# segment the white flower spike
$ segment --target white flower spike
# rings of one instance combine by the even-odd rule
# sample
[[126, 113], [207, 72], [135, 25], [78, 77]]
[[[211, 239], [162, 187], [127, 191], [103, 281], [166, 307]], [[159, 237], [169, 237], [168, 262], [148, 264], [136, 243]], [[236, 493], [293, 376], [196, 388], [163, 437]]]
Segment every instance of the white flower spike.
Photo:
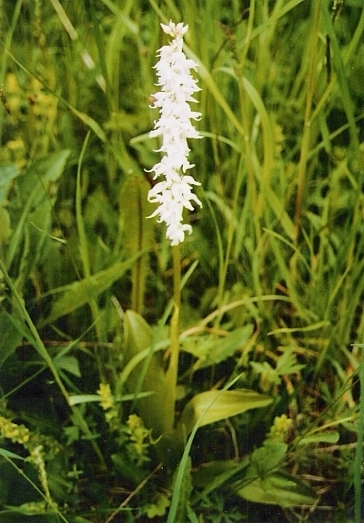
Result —
[[201, 113], [190, 110], [189, 102], [197, 102], [193, 97], [194, 93], [200, 90], [190, 72], [198, 66], [193, 60], [187, 58], [183, 52], [183, 37], [189, 26], [182, 23], [175, 24], [170, 21], [168, 25], [161, 24], [162, 30], [173, 38], [169, 45], [162, 47], [158, 52], [159, 60], [155, 67], [158, 78], [157, 86], [161, 87], [160, 91], [153, 95], [154, 101], [152, 107], [159, 108], [160, 116], [159, 120], [155, 122], [154, 130], [149, 133], [151, 137], [161, 136], [162, 142], [159, 151], [163, 153], [161, 161], [154, 166], [150, 172], [154, 172], [154, 180], [162, 175], [165, 179], [159, 182], [149, 191], [148, 200], [159, 205], [151, 217], [157, 216], [159, 222], [165, 222], [167, 227], [166, 234], [172, 245], [176, 245], [184, 241], [185, 233], [192, 233], [191, 225], [183, 224], [183, 209], [193, 210], [192, 201], [200, 207], [202, 203], [192, 191], [192, 185], [201, 185], [191, 176], [185, 175], [186, 171], [195, 166], [188, 161], [189, 148], [187, 142], [187, 138], [200, 138], [201, 136], [192, 125], [191, 120], [197, 120], [201, 117]]

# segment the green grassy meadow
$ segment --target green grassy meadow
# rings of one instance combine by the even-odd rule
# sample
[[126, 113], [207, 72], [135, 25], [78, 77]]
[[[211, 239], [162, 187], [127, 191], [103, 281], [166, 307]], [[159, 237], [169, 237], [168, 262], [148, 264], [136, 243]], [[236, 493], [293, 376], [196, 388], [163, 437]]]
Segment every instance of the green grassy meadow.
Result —
[[[356, 0], [0, 0], [0, 523], [284, 523], [360, 523], [364, 519], [363, 474], [364, 405], [364, 144], [364, 3]], [[159, 113], [152, 107], [156, 85], [157, 50], [171, 41], [159, 25], [171, 21], [188, 24], [183, 51], [198, 64], [193, 74], [200, 88], [192, 108], [203, 115], [194, 124], [202, 138], [190, 141], [191, 175], [201, 184], [193, 188], [203, 205], [184, 215], [194, 231], [175, 249], [166, 238], [165, 225], [150, 217], [156, 206], [146, 198], [155, 181], [150, 170], [161, 158], [159, 139], [149, 137]]]

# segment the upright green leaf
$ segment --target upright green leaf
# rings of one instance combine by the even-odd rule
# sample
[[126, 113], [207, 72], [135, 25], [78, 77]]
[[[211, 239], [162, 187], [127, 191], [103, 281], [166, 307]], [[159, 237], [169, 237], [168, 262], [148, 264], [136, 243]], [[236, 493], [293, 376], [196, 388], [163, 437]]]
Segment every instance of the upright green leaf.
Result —
[[7, 197], [13, 181], [19, 174], [19, 170], [17, 166], [13, 164], [2, 164], [0, 167], [0, 205], [4, 204]]
[[33, 209], [44, 200], [53, 201], [56, 193], [54, 184], [58, 181], [64, 170], [68, 158], [70, 154], [70, 150], [62, 150], [43, 157], [32, 163], [27, 171], [23, 176], [18, 178], [18, 184], [19, 196], [24, 203], [31, 198]]
[[0, 225], [1, 223], [0, 232], [0, 254], [2, 254], [3, 248], [3, 247], [7, 242], [11, 234], [11, 219], [7, 209], [0, 205]]
[[[140, 176], [136, 175], [131, 175], [127, 179], [123, 186], [120, 197], [120, 203], [121, 215], [123, 219], [123, 231], [125, 246], [129, 256], [148, 250], [152, 247], [153, 241], [153, 222], [147, 218], [152, 214], [153, 207], [147, 200], [149, 186], [148, 182]], [[148, 266], [148, 253], [137, 259], [132, 269], [132, 310], [142, 314], [146, 278]]]
[[128, 310], [125, 315], [124, 325], [125, 335], [124, 345], [125, 353], [125, 363], [130, 362], [134, 357], [138, 357], [141, 351], [150, 348], [149, 353], [146, 358], [138, 364], [130, 374], [127, 380], [127, 387], [129, 392], [137, 395], [139, 392], [150, 391], [154, 393], [150, 396], [136, 400], [136, 407], [139, 414], [142, 418], [146, 427], [152, 429], [152, 436], [157, 437], [172, 431], [174, 420], [174, 406], [173, 401], [169, 401], [168, 386], [165, 377], [163, 365], [162, 356], [160, 352], [155, 353], [153, 349], [153, 331], [144, 319], [134, 311]]
[[22, 334], [19, 329], [17, 329], [13, 321], [12, 322], [9, 313], [4, 309], [0, 313], [0, 334], [1, 332], [0, 341], [0, 368], [8, 357], [14, 352], [20, 343], [22, 339]]
[[39, 159], [31, 165], [25, 174], [17, 179], [17, 189], [20, 205], [16, 218], [17, 222], [13, 227], [13, 231], [7, 252], [7, 268], [11, 265], [15, 254], [21, 245], [24, 238], [31, 247], [31, 253], [26, 257], [28, 253], [22, 252], [22, 259], [21, 276], [24, 280], [29, 274], [36, 263], [45, 240], [50, 231], [52, 208], [57, 192], [57, 183], [64, 170], [70, 151], [63, 150]]
[[8, 195], [14, 180], [18, 176], [19, 172], [17, 165], [13, 164], [1, 164], [0, 167], [0, 255], [4, 254], [3, 253], [3, 245], [5, 245], [9, 238], [11, 233], [11, 218], [9, 213], [5, 207], [6, 207]]
[[131, 268], [140, 254], [123, 261], [118, 262], [108, 268], [82, 280], [74, 282], [59, 289], [54, 290], [53, 293], [60, 293], [61, 297], [54, 301], [49, 315], [39, 323], [40, 327], [53, 322], [61, 317], [71, 313], [87, 303], [91, 297], [96, 297], [106, 290], [117, 280], [122, 277], [125, 272]]

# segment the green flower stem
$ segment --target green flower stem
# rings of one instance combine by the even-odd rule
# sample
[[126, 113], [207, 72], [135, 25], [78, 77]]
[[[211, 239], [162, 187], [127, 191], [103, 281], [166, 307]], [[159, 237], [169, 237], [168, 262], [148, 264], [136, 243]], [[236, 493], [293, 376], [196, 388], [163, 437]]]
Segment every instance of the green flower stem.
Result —
[[174, 405], [176, 401], [176, 393], [178, 374], [178, 366], [180, 346], [179, 343], [179, 323], [180, 313], [181, 291], [180, 255], [180, 250], [179, 245], [172, 246], [173, 260], [173, 274], [174, 296], [174, 308], [170, 326], [170, 361], [166, 377], [168, 385], [170, 400]]

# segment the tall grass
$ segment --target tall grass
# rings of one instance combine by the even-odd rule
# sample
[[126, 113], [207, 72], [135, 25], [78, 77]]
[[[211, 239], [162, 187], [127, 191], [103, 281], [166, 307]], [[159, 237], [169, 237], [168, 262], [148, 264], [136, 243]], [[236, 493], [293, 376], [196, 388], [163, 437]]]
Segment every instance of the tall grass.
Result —
[[[53, 498], [64, 521], [107, 521], [119, 504], [127, 522], [163, 517], [171, 521], [214, 521], [217, 499], [222, 506], [221, 520], [232, 521], [236, 510], [242, 519], [251, 510], [259, 521], [266, 503], [277, 505], [277, 514], [289, 521], [319, 521], [322, 513], [361, 520], [360, 457], [362, 427], [359, 422], [363, 407], [361, 352], [352, 348], [363, 342], [364, 251], [363, 216], [364, 130], [363, 57], [364, 10], [360, 2], [255, 1], [246, 2], [95, 0], [77, 2], [2, 0], [0, 203], [1, 347], [0, 364], [1, 416], [29, 426], [35, 437], [57, 440], [65, 455], [51, 462], [48, 443], [44, 443], [44, 457]], [[158, 142], [148, 137], [156, 116], [150, 106], [155, 80], [156, 51], [166, 42], [159, 24], [171, 20], [189, 24], [184, 51], [198, 63], [200, 127], [203, 138], [190, 145], [203, 208], [189, 215], [194, 232], [180, 247], [182, 284], [174, 272], [174, 289], [181, 286], [180, 331], [173, 343], [179, 346], [179, 367], [173, 370], [172, 389], [163, 382], [169, 359], [167, 326], [173, 301], [173, 258], [162, 227], [144, 219], [151, 211], [144, 199], [151, 182], [147, 170], [158, 160]], [[270, 405], [232, 413], [227, 406], [218, 422], [186, 433], [178, 429], [190, 400], [204, 392], [227, 388], [251, 390], [274, 399]], [[265, 500], [256, 484], [254, 450], [266, 451], [275, 418], [285, 414], [293, 421], [274, 451], [278, 457], [262, 475], [269, 483], [290, 475], [297, 498], [287, 507], [288, 486], [283, 482], [274, 502]], [[0, 509], [9, 522], [26, 519], [24, 504], [39, 498], [39, 492], [12, 495], [8, 486], [21, 480], [9, 472], [1, 484]], [[135, 466], [128, 416], [137, 411], [151, 431]], [[97, 391], [100, 384], [110, 385], [115, 409], [104, 416]], [[22, 457], [26, 449], [2, 431], [2, 449]], [[162, 439], [153, 426], [168, 427], [177, 420], [178, 443]], [[165, 391], [174, 389], [177, 410], [167, 415]], [[316, 477], [309, 495], [300, 480]], [[236, 501], [224, 516], [226, 492]], [[214, 438], [224, 438], [225, 453], [214, 445]], [[213, 400], [198, 406], [213, 414]], [[98, 491], [93, 495], [82, 492], [83, 483]], [[163, 469], [157, 467], [168, 453], [172, 456]], [[314, 491], [317, 503], [308, 508], [308, 501]], [[45, 514], [43, 521], [57, 521], [56, 515]], [[210, 465], [214, 486], [206, 478]]]

